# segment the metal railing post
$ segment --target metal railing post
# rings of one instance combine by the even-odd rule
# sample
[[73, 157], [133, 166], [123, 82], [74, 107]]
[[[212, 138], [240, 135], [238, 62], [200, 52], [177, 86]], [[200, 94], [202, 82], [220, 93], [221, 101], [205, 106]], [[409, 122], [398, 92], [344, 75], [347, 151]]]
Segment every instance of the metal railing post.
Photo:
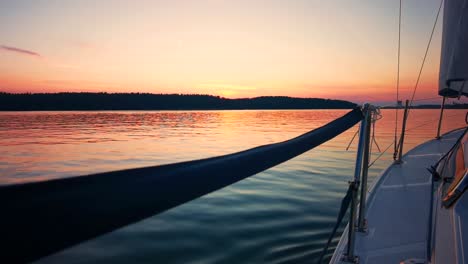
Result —
[[365, 104], [363, 107], [363, 111], [366, 117], [361, 121], [359, 138], [357, 154], [355, 168], [354, 177], [353, 181], [349, 183], [352, 187], [352, 196], [350, 214], [350, 218], [348, 226], [349, 231], [348, 233], [348, 237], [347, 252], [345, 258], [346, 261], [356, 263], [358, 258], [354, 254], [355, 239], [357, 214], [357, 202], [361, 171], [362, 167], [363, 159], [363, 153], [365, 148], [366, 148], [365, 144], [366, 130], [367, 132], [366, 126], [368, 115], [370, 114], [369, 109], [369, 105]]
[[440, 139], [440, 134], [442, 122], [444, 109], [445, 107], [445, 102], [446, 98], [444, 95], [441, 107], [440, 116], [438, 126], [436, 139]]
[[399, 148], [398, 159], [394, 162], [398, 164], [402, 163], [402, 159], [404, 140], [406, 127], [407, 115], [408, 117], [409, 100], [406, 100], [405, 105], [405, 107], [403, 119], [402, 130], [399, 143]]
[[366, 224], [365, 215], [366, 204], [367, 184], [369, 161], [369, 159], [371, 126], [372, 113], [369, 109], [365, 118], [366, 127], [365, 132], [365, 145], [363, 153], [362, 173], [361, 182], [360, 204], [359, 209], [358, 232], [365, 232], [367, 228]]

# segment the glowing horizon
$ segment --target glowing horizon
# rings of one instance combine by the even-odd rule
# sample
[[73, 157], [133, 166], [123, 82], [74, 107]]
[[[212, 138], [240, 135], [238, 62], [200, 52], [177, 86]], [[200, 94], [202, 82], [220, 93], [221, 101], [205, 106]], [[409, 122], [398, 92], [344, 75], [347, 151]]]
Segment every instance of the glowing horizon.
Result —
[[[0, 91], [17, 93], [26, 92], [128, 92], [208, 94], [232, 98], [268, 96], [312, 97], [349, 100], [355, 102], [395, 102], [398, 25], [398, 1], [304, 1], [225, 1], [215, 0], [193, 1], [144, 1], [137, 3], [121, 0], [117, 1], [61, 1], [18, 1], [0, 4]], [[400, 100], [410, 98], [440, 1], [436, 0], [403, 1]], [[436, 97], [440, 50], [441, 20], [439, 20], [417, 93], [417, 98]]]

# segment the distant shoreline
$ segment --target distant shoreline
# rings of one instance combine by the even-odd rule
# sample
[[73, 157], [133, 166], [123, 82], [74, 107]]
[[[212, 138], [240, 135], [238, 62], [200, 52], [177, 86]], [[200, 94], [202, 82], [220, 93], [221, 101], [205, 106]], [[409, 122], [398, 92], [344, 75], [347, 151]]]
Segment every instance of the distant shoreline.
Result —
[[[139, 93], [27, 93], [19, 94], [0, 92], [0, 111], [150, 111], [154, 110], [159, 111], [193, 111], [226, 110], [283, 110], [316, 109], [351, 109], [359, 105], [348, 101], [317, 98], [299, 98], [283, 96], [264, 96], [260, 97], [232, 99], [209, 95], [187, 94], [161, 94]], [[468, 109], [468, 104], [453, 104], [446, 105], [446, 109]], [[411, 107], [417, 109], [440, 109], [440, 105], [419, 105]], [[381, 109], [395, 109], [395, 107], [384, 107]]]
[[323, 109], [352, 109], [358, 105], [349, 101], [317, 98], [298, 98], [282, 96], [267, 96], [251, 98], [230, 99], [217, 96], [208, 95], [186, 94], [160, 94], [138, 93], [31, 93], [17, 94], [0, 92], [0, 111], [88, 111], [127, 110], [131, 111], [146, 110], [272, 110]]
[[[447, 104], [446, 106], [445, 104], [445, 109], [468, 109], [468, 104]], [[410, 108], [415, 109], [439, 109], [442, 107], [439, 105], [417, 105]], [[396, 107], [382, 107], [382, 109], [396, 109]], [[405, 109], [401, 107], [400, 107], [397, 109]]]

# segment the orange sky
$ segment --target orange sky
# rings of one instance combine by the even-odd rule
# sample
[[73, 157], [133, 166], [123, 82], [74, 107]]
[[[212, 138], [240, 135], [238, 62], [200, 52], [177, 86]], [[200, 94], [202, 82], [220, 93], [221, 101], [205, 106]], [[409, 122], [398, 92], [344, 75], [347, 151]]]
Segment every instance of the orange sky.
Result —
[[[232, 98], [268, 95], [281, 95], [301, 97], [317, 97], [345, 99], [357, 102], [389, 102], [395, 100], [396, 61], [398, 30], [398, 1], [379, 0], [355, 1], [272, 0], [254, 1], [241, 0], [159, 1], [32, 1], [5, 1], [0, 4], [0, 91], [13, 92], [103, 91], [110, 92], [191, 93], [213, 94]], [[439, 4], [438, 0], [403, 1], [401, 72], [401, 99], [410, 97]], [[436, 97], [440, 49], [440, 26], [439, 22], [416, 98]]]

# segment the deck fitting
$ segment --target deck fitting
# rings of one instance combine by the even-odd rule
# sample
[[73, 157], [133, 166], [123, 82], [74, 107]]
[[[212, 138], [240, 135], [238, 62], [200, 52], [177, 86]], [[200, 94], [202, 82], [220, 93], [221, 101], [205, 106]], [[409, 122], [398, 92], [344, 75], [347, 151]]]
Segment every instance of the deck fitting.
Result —
[[340, 260], [340, 263], [349, 263], [358, 264], [359, 262], [359, 258], [358, 256], [354, 256], [354, 258], [349, 260], [348, 255], [344, 254]]
[[367, 235], [368, 233], [368, 224], [367, 219], [364, 219], [363, 227], [361, 228], [358, 227], [357, 230], [358, 232], [363, 233]]

